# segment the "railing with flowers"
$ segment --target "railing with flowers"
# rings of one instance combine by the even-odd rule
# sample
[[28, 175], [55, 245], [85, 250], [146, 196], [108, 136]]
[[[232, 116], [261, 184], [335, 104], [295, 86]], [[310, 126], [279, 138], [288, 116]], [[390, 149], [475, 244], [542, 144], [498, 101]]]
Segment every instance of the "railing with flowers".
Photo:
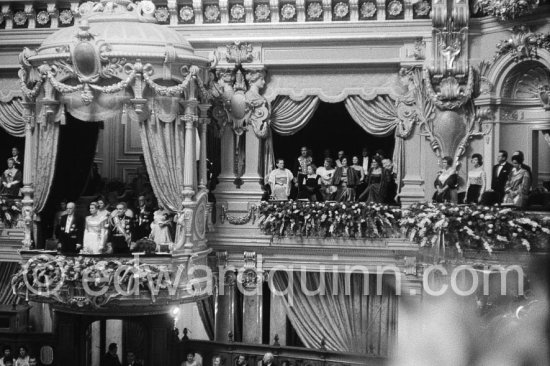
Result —
[[386, 238], [398, 235], [397, 224], [402, 212], [399, 208], [379, 204], [322, 202], [281, 201], [279, 202], [263, 202], [259, 208], [259, 224], [262, 231], [266, 234], [280, 237], [285, 236], [318, 237], [374, 238]]
[[526, 250], [548, 249], [548, 241], [550, 237], [550, 216], [541, 216], [513, 209], [494, 206], [439, 204], [426, 203], [416, 204], [405, 209], [379, 204], [355, 203], [280, 201], [282, 202], [263, 202], [259, 207], [259, 226], [263, 233], [277, 237], [307, 237], [365, 239], [404, 237], [423, 246], [455, 246], [460, 252], [463, 248], [474, 249], [483, 249], [490, 253], [494, 250], [522, 248]]
[[[506, 207], [471, 205], [460, 205], [421, 203], [402, 210], [402, 216], [399, 223], [405, 235], [412, 241], [416, 241], [422, 246], [447, 245], [456, 247], [460, 253], [464, 248], [473, 249], [483, 249], [490, 253], [494, 250], [507, 249], [548, 249], [548, 240], [550, 236], [550, 216], [543, 217]], [[439, 243], [443, 234], [444, 243]]]
[[139, 258], [124, 260], [113, 258], [104, 258], [52, 256], [44, 254], [31, 257], [12, 278], [12, 288], [14, 293], [25, 297], [28, 302], [30, 296], [35, 300], [46, 302], [50, 301], [71, 306], [80, 307], [101, 308], [113, 300], [129, 296], [134, 299], [143, 298], [154, 303], [158, 297], [162, 297], [163, 301], [170, 297], [179, 302], [181, 294], [179, 286], [185, 284], [186, 274], [185, 265], [180, 265], [176, 270], [172, 269], [170, 264], [160, 265], [140, 262]]

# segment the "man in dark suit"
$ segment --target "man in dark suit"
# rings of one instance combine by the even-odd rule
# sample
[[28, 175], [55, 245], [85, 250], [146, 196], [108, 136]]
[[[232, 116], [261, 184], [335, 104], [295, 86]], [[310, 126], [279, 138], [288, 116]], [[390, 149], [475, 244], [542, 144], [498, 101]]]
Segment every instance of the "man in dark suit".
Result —
[[14, 160], [14, 164], [16, 168], [22, 171], [23, 157], [21, 156], [17, 147], [13, 147], [11, 152], [12, 154], [11, 158]]
[[117, 353], [118, 347], [116, 343], [111, 343], [108, 348], [108, 352], [104, 354], [104, 355], [101, 360], [100, 365], [101, 366], [121, 366], [121, 363], [118, 357]]
[[497, 156], [498, 163], [493, 166], [492, 175], [491, 188], [497, 195], [498, 203], [501, 203], [504, 197], [504, 192], [506, 183], [509, 175], [512, 169], [512, 165], [507, 162], [508, 154], [505, 150], [500, 150]]
[[66, 208], [66, 214], [63, 215], [59, 221], [59, 225], [56, 229], [57, 237], [59, 240], [58, 248], [64, 253], [77, 253], [82, 247], [84, 228], [85, 223], [84, 219], [75, 213], [75, 202], [68, 202]]
[[134, 222], [132, 218], [126, 215], [127, 207], [125, 203], [118, 203], [116, 207], [116, 211], [112, 214], [109, 220], [108, 235], [108, 241], [111, 245], [113, 254], [122, 254], [129, 253], [134, 226]]
[[136, 213], [135, 222], [135, 226], [133, 234], [133, 240], [136, 241], [148, 236], [151, 232], [151, 224], [153, 220], [153, 211], [146, 203], [146, 197], [142, 195], [138, 197], [138, 208]]
[[128, 351], [127, 354], [126, 361], [125, 365], [130, 366], [142, 366], [142, 363], [137, 360], [136, 359], [134, 352], [130, 351]]

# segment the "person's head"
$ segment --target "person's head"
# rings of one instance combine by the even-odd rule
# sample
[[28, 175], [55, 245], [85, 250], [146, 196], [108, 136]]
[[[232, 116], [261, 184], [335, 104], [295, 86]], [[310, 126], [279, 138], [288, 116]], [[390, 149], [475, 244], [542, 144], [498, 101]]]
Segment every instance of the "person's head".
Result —
[[126, 204], [122, 202], [121, 202], [116, 205], [116, 212], [117, 216], [121, 217], [124, 216], [127, 209]]
[[382, 163], [383, 168], [387, 169], [389, 170], [393, 168], [391, 159], [384, 159], [383, 158]]
[[441, 159], [441, 166], [443, 169], [447, 169], [451, 167], [452, 167], [453, 161], [452, 157], [446, 156]]
[[38, 366], [38, 361], [36, 357], [32, 356], [29, 359], [29, 366]]
[[310, 175], [315, 174], [317, 168], [315, 164], [309, 164], [307, 167], [307, 174]]
[[513, 166], [516, 170], [521, 168], [521, 164], [522, 165], [524, 160], [522, 156], [518, 155], [514, 155], [513, 157], [512, 155], [511, 161]]
[[377, 156], [381, 158], [382, 159], [384, 158], [385, 154], [383, 150], [382, 149], [378, 149], [375, 154]]
[[339, 151], [338, 152], [338, 159], [342, 159], [344, 156], [344, 152], [345, 151], [341, 150]]
[[19, 153], [19, 151], [17, 147], [13, 147], [11, 151], [12, 155], [13, 156], [17, 156]]
[[6, 357], [10, 357], [12, 351], [10, 346], [5, 346], [2, 348], [3, 356]]
[[276, 164], [277, 168], [282, 169], [284, 169], [285, 165], [284, 159], [277, 159]]
[[14, 167], [15, 163], [15, 160], [12, 158], [8, 158], [7, 161], [8, 168], [10, 168], [10, 169]]
[[215, 366], [221, 366], [222, 364], [221, 356], [219, 355], [214, 355], [212, 358], [212, 365]]
[[74, 213], [75, 207], [75, 203], [73, 202], [68, 202], [66, 206], [66, 211], [68, 215], [72, 215]]
[[241, 354], [238, 356], [237, 365], [241, 366], [246, 364], [246, 356], [242, 354]]
[[138, 198], [138, 203], [140, 207], [141, 207], [145, 206], [146, 202], [146, 200], [145, 196], [141, 195]]
[[472, 163], [475, 167], [479, 167], [479, 166], [483, 165], [483, 159], [481, 154], [475, 153], [477, 154], [473, 154], [471, 159]]
[[368, 148], [364, 147], [362, 150], [362, 157], [368, 157], [369, 153], [369, 152]]
[[118, 349], [118, 347], [116, 343], [112, 343], [110, 344], [109, 344], [108, 348], [108, 352], [114, 355], [117, 353]]
[[28, 352], [26, 347], [24, 346], [20, 346], [19, 349], [19, 356], [23, 358], [25, 358], [27, 356]]
[[4, 358], [4, 366], [12, 366], [14, 365], [14, 361], [13, 358], [9, 357], [8, 358]]
[[262, 71], [251, 71], [253, 72], [249, 72], [246, 76], [246, 78], [249, 82], [250, 87], [251, 86], [253, 85], [257, 87], [258, 89], [262, 89], [265, 85], [265, 73]]
[[193, 362], [195, 357], [195, 353], [193, 351], [189, 351], [188, 353], [187, 351], [186, 357], [187, 361], [191, 363], [192, 362]]
[[358, 156], [353, 156], [352, 159], [352, 164], [355, 165], [359, 164], [359, 160]]
[[104, 199], [102, 198], [98, 198], [96, 201], [98, 209], [101, 210], [105, 209], [106, 208], [106, 204]]
[[308, 155], [309, 150], [308, 149], [306, 146], [303, 146], [302, 148], [301, 146], [300, 153], [302, 157], [307, 157]]
[[498, 163], [501, 164], [506, 162], [508, 157], [508, 155], [507, 151], [503, 150], [500, 150], [497, 156]]
[[66, 200], [62, 200], [61, 202], [60, 200], [59, 207], [61, 211], [65, 211], [67, 207], [67, 202]]
[[98, 204], [95, 202], [91, 202], [89, 206], [89, 211], [91, 215], [95, 215], [97, 213], [98, 209]]
[[128, 351], [127, 354], [127, 362], [130, 363], [135, 361], [135, 356], [134, 352], [130, 351]]
[[342, 165], [342, 166], [347, 167], [348, 165], [348, 161], [347, 157], [343, 156], [341, 158], [340, 156], [340, 161]]
[[269, 352], [265, 354], [263, 358], [263, 362], [267, 364], [273, 362], [274, 357], [272, 353]]
[[382, 159], [377, 155], [375, 155], [372, 160], [371, 164], [371, 168], [373, 169], [377, 169], [382, 167]]
[[327, 169], [332, 167], [333, 166], [333, 162], [332, 158], [328, 157], [324, 159], [324, 167]]
[[524, 154], [523, 152], [518, 150], [519, 151], [514, 151], [512, 155], [513, 156], [520, 156], [523, 160], [524, 158]]

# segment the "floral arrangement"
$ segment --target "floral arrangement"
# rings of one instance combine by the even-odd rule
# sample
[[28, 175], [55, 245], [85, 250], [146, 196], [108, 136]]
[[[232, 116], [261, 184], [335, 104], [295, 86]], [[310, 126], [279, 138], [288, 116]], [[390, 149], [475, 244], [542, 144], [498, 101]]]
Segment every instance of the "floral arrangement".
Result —
[[439, 204], [427, 203], [419, 203], [402, 210], [402, 216], [399, 222], [404, 234], [412, 241], [416, 241], [422, 246], [429, 246], [436, 245], [443, 234], [446, 245], [454, 245], [460, 253], [464, 247], [478, 249], [483, 248], [490, 253], [495, 249], [516, 249], [522, 247], [528, 251], [539, 245], [536, 243], [547, 243], [550, 236], [550, 217], [547, 216], [543, 218], [510, 208], [504, 208], [495, 206]]
[[474, 12], [485, 14], [497, 17], [503, 20], [507, 20], [514, 19], [518, 17], [530, 14], [538, 7], [539, 0], [479, 0], [474, 3]]
[[20, 200], [10, 199], [11, 198], [0, 197], [0, 224], [3, 224], [5, 227], [10, 228], [17, 227], [18, 222], [22, 209], [22, 205]]
[[[113, 298], [121, 295], [119, 288], [130, 294], [137, 288], [140, 290], [147, 289], [153, 301], [160, 290], [165, 290], [170, 287], [171, 270], [166, 265], [156, 265], [141, 263], [136, 259], [121, 261], [114, 259], [109, 260], [81, 257], [52, 256], [43, 254], [30, 258], [12, 278], [12, 287], [14, 294], [26, 293], [28, 299], [29, 291], [40, 296], [49, 297], [63, 303], [71, 303], [75, 293], [82, 294], [88, 300], [84, 303], [97, 306], [105, 304]], [[84, 282], [90, 291], [86, 293], [83, 288]], [[101, 291], [102, 295], [96, 296]]]
[[263, 202], [259, 207], [259, 222], [260, 228], [264, 233], [275, 236], [328, 237], [374, 238], [392, 237], [397, 231], [397, 224], [401, 214], [401, 210], [387, 205], [347, 202], [348, 203], [322, 202], [280, 201], [282, 202]]

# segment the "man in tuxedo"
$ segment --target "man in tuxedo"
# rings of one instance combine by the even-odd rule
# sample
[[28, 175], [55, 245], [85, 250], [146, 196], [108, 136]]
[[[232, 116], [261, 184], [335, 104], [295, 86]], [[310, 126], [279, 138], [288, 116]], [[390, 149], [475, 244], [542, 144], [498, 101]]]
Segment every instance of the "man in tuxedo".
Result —
[[116, 210], [109, 220], [108, 231], [108, 241], [111, 245], [113, 254], [125, 254], [130, 252], [130, 248], [133, 230], [134, 228], [134, 223], [132, 218], [126, 215], [126, 209], [127, 211], [126, 203], [117, 203]]
[[370, 165], [370, 163], [369, 152], [367, 147], [362, 148], [361, 165], [364, 171], [365, 175], [365, 180], [369, 171]]
[[153, 211], [146, 203], [146, 197], [142, 195], [138, 197], [138, 208], [136, 213], [135, 224], [135, 228], [133, 233], [134, 241], [140, 240], [145, 237], [148, 237], [151, 232], [151, 224], [153, 220]]
[[130, 351], [126, 353], [128, 354], [127, 355], [126, 359], [127, 361], [125, 365], [130, 366], [142, 366], [142, 364], [138, 361], [136, 359], [134, 352]]
[[108, 348], [108, 352], [104, 354], [104, 355], [101, 360], [100, 365], [101, 366], [122, 366], [117, 354], [118, 348], [118, 347], [116, 343], [111, 343]]
[[14, 166], [18, 169], [22, 171], [23, 158], [22, 157], [19, 153], [19, 152], [18, 148], [14, 147], [13, 147], [11, 152], [12, 154], [11, 158], [14, 160]]
[[56, 229], [57, 234], [56, 236], [59, 240], [58, 248], [64, 253], [77, 253], [82, 247], [83, 238], [85, 222], [84, 219], [75, 213], [75, 202], [68, 202], [66, 208], [66, 214], [62, 215], [57, 228]]
[[497, 156], [498, 163], [493, 166], [492, 175], [491, 188], [497, 195], [498, 203], [501, 203], [504, 197], [504, 192], [506, 183], [509, 175], [512, 169], [512, 165], [507, 162], [508, 154], [505, 150], [500, 150]]

